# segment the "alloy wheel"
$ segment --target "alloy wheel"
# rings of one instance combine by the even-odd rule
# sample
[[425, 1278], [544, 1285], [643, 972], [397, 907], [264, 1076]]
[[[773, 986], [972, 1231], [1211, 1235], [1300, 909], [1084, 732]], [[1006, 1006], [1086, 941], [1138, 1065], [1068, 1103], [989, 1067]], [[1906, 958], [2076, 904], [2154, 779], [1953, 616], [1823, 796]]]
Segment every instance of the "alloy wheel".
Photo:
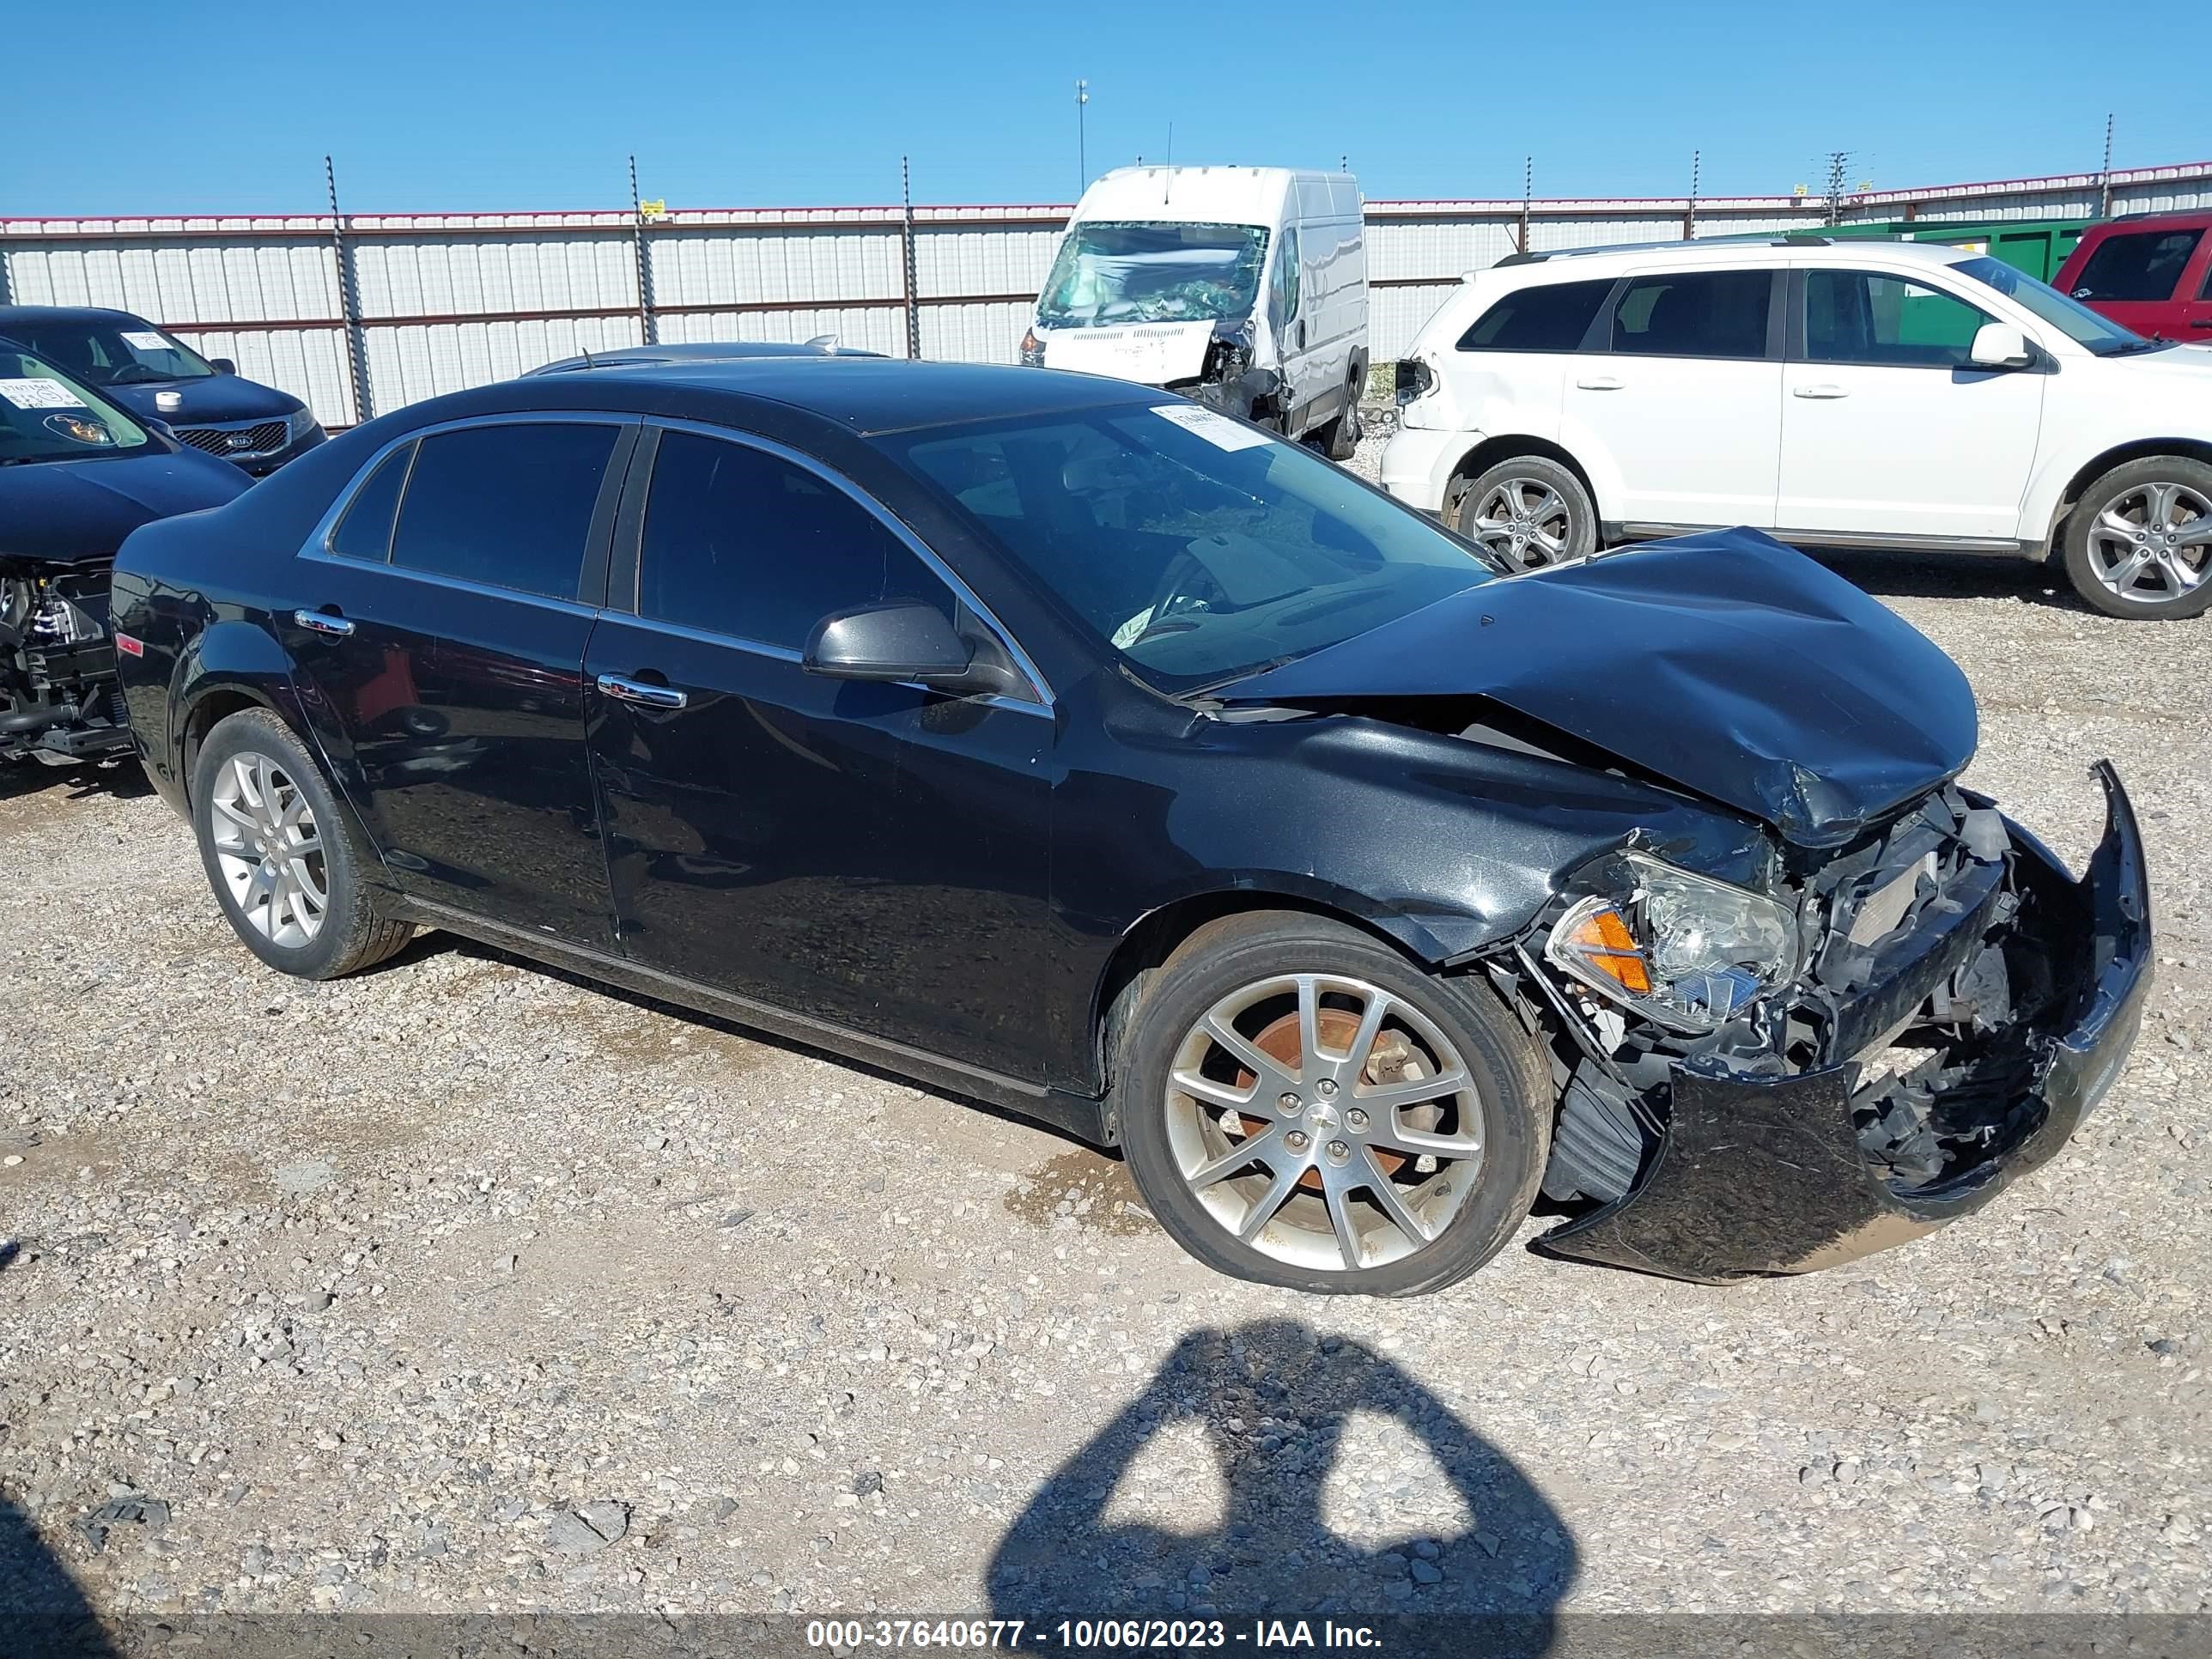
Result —
[[2128, 489], [2109, 503], [2091, 524], [2087, 538], [2090, 569], [2103, 587], [2124, 602], [2146, 605], [2165, 604], [2196, 592], [2208, 578], [2208, 562], [2212, 561], [2212, 502], [2194, 489], [2178, 483], [2154, 482]]
[[1243, 1243], [1286, 1264], [1311, 1270], [1352, 1271], [1402, 1261], [1437, 1241], [1474, 1189], [1483, 1169], [1484, 1122], [1481, 1100], [1468, 1067], [1440, 1029], [1409, 1001], [1360, 979], [1316, 974], [1277, 975], [1247, 984], [1216, 1001], [1179, 1044], [1166, 1088], [1165, 1113], [1169, 1145], [1183, 1182], [1212, 1220]]
[[1485, 492], [1468, 526], [1471, 538], [1515, 569], [1534, 569], [1562, 561], [1573, 532], [1571, 507], [1555, 489], [1539, 479], [1509, 476]]
[[248, 752], [236, 755], [222, 766], [210, 797], [210, 830], [219, 870], [234, 902], [248, 924], [276, 945], [298, 949], [312, 943], [322, 930], [328, 909], [328, 874], [319, 826], [306, 795], [277, 763], [264, 756]]

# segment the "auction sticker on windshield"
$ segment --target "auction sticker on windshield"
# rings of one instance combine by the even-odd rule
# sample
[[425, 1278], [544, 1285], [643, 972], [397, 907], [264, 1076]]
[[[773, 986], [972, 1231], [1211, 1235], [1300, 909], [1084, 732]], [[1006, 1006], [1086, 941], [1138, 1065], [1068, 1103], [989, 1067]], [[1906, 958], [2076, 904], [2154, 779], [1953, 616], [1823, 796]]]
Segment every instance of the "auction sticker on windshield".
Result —
[[123, 331], [120, 335], [121, 339], [134, 349], [159, 351], [170, 349], [169, 343], [160, 334], [150, 331]]
[[1232, 452], [1270, 442], [1269, 434], [1240, 424], [1217, 411], [1194, 405], [1156, 406], [1152, 412], [1185, 428], [1221, 450]]
[[0, 378], [0, 398], [17, 408], [85, 408], [82, 399], [64, 385], [55, 381], [39, 378]]

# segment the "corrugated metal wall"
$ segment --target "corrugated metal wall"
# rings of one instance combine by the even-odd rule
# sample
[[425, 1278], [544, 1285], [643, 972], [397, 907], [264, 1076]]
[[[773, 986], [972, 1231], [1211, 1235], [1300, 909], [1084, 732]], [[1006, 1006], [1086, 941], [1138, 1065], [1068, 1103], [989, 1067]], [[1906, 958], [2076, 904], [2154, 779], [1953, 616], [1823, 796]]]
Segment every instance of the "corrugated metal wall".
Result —
[[[890, 356], [906, 353], [908, 234], [920, 347], [925, 357], [1011, 362], [1058, 241], [1066, 207], [917, 208], [878, 208], [677, 211], [644, 228], [647, 296], [640, 296], [637, 222], [628, 212], [349, 216], [341, 254], [329, 217], [0, 220], [0, 303], [104, 305], [137, 313], [172, 329], [207, 355], [234, 357], [242, 374], [299, 394], [333, 428], [360, 419], [348, 331], [357, 328], [371, 412], [502, 378], [552, 359], [641, 342], [647, 306], [659, 340], [804, 339], [824, 334]], [[1527, 240], [1538, 250], [1680, 238], [1693, 208], [1687, 200], [1371, 202], [1368, 207], [1372, 355], [1379, 362], [1400, 355], [1463, 272], [1492, 264]], [[1851, 220], [1984, 221], [2095, 216], [2108, 181], [2090, 174], [1855, 195], [1842, 208]], [[2115, 214], [2212, 206], [2212, 162], [2116, 172], [2108, 183]], [[1771, 198], [1697, 202], [1693, 217], [1699, 235], [1818, 228], [1826, 214], [1820, 199]], [[358, 311], [349, 319], [340, 258], [349, 262]]]

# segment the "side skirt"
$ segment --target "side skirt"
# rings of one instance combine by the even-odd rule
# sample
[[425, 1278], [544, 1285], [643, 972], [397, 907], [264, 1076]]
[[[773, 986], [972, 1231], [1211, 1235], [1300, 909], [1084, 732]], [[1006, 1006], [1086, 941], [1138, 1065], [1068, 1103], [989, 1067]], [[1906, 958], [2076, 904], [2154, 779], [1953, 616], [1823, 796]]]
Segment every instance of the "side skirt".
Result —
[[395, 917], [471, 939], [488, 945], [702, 1013], [720, 1017], [950, 1094], [967, 1097], [1046, 1125], [1102, 1148], [1114, 1146], [1119, 1138], [1109, 1129], [1105, 1102], [1030, 1083], [762, 1003], [586, 946], [550, 939], [419, 898], [408, 897], [391, 907]]
[[[1824, 532], [1775, 528], [1763, 532], [1788, 545], [1808, 549], [1955, 553], [2039, 560], [2045, 555], [2044, 544], [2003, 538], [1904, 535], [1882, 532]], [[1652, 522], [1613, 522], [1601, 526], [1607, 541], [1653, 539], [1705, 532], [1727, 526], [1662, 524]]]

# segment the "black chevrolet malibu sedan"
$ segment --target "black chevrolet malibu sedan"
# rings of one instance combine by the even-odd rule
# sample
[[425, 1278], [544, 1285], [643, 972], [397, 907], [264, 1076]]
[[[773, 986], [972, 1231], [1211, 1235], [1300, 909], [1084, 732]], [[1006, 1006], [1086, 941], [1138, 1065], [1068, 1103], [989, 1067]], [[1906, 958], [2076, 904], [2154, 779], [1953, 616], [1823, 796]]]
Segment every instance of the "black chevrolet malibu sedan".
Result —
[[2082, 879], [1956, 778], [1977, 738], [1971, 693], [1949, 659], [1892, 613], [1807, 559], [1747, 531], [1692, 538], [1508, 580], [1465, 544], [1299, 447], [1158, 392], [1074, 374], [884, 361], [763, 359], [528, 379], [416, 404], [332, 441], [226, 508], [137, 532], [114, 580], [131, 722], [156, 786], [193, 823], [215, 896], [247, 946], [279, 970], [318, 978], [365, 967], [427, 926], [839, 1052], [1121, 1148], [1158, 1218], [1192, 1254], [1226, 1273], [1299, 1289], [1410, 1295], [1458, 1280], [1511, 1239], [1541, 1190], [1566, 1213], [1542, 1249], [1700, 1280], [1808, 1269], [1896, 1243], [1975, 1206], [2057, 1151], [2121, 1066], [2136, 1031], [2152, 946], [2142, 852], [2125, 794], [2104, 767], [2109, 826]]

